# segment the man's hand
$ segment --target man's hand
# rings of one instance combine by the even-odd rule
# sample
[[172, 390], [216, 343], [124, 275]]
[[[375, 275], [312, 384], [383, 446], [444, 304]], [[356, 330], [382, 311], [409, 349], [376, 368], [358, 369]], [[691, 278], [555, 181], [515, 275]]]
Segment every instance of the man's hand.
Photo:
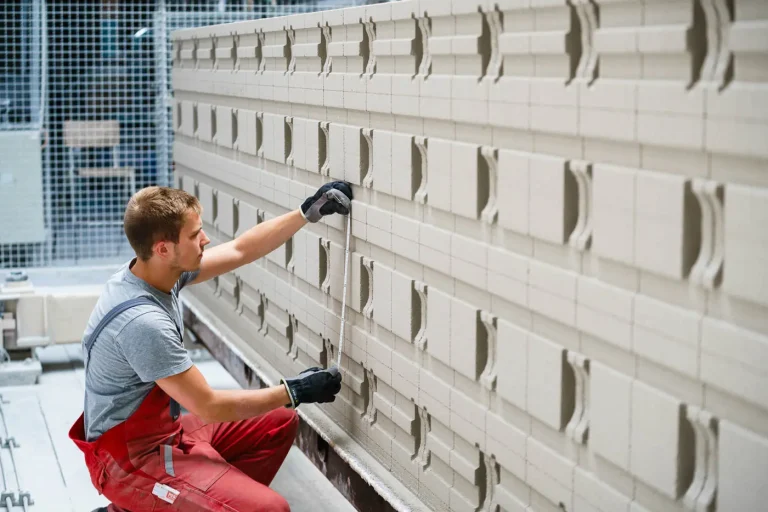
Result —
[[335, 401], [335, 395], [340, 391], [342, 378], [338, 368], [334, 367], [326, 370], [318, 367], [312, 367], [301, 372], [297, 377], [289, 379], [281, 379], [281, 382], [285, 387], [290, 399], [290, 407], [295, 408], [303, 403], [325, 403]]
[[323, 216], [335, 213], [345, 215], [349, 214], [350, 205], [353, 197], [351, 188], [348, 183], [341, 181], [334, 181], [326, 184], [319, 188], [315, 194], [305, 200], [301, 207], [302, 214], [307, 221], [311, 223], [318, 222]]

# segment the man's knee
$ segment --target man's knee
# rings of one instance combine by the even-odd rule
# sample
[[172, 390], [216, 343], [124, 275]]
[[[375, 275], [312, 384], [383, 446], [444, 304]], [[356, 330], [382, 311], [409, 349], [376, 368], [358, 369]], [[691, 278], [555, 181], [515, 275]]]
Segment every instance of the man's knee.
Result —
[[298, 431], [299, 423], [299, 417], [296, 411], [294, 410], [290, 410], [289, 428], [291, 429], [294, 434]]
[[286, 408], [280, 408], [271, 412], [276, 415], [276, 422], [282, 427], [280, 427], [287, 437], [290, 437], [292, 441], [298, 431], [299, 421], [298, 413], [294, 410]]
[[290, 512], [290, 507], [287, 501], [281, 495], [273, 491], [268, 494], [265, 494], [263, 500], [259, 500], [258, 507], [258, 511], [269, 512]]

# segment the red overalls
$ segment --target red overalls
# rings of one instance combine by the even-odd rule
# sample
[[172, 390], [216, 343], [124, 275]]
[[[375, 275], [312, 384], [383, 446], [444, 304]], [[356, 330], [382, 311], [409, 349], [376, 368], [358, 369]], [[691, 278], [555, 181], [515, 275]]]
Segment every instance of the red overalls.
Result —
[[258, 417], [235, 422], [205, 424], [201, 419], [191, 414], [173, 417], [170, 397], [156, 384], [136, 411], [126, 420], [105, 432], [93, 442], [86, 442], [83, 413], [70, 429], [69, 436], [83, 452], [92, 482], [98, 491], [112, 502], [111, 511], [126, 509], [132, 512], [171, 511], [281, 512], [289, 511], [287, 501], [268, 487], [288, 453], [298, 429], [298, 418], [294, 410], [280, 408]]

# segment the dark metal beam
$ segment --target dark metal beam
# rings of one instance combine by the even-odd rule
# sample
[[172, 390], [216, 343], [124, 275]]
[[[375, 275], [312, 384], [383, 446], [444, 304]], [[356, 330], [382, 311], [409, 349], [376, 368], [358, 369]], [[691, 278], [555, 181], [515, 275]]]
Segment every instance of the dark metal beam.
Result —
[[[329, 445], [311, 426], [300, 417], [300, 425], [295, 443], [332, 484], [357, 510], [367, 512], [395, 512], [394, 508], [385, 500], [353, 469]], [[184, 321], [185, 325], [244, 389], [256, 389], [267, 386], [246, 363], [230, 349], [228, 345], [222, 340], [189, 308], [184, 308]]]

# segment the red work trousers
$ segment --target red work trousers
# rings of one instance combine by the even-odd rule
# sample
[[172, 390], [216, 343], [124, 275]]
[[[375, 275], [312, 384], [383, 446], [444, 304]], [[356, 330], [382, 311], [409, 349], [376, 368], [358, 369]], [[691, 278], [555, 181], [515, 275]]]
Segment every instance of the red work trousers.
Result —
[[135, 413], [122, 423], [109, 430], [93, 442], [85, 441], [83, 416], [71, 427], [70, 436], [84, 454], [93, 484], [112, 504], [110, 511], [148, 511], [283, 512], [290, 510], [286, 500], [268, 487], [288, 453], [295, 437], [299, 420], [294, 410], [281, 408], [256, 418], [235, 422], [207, 424], [192, 414], [171, 418], [169, 397], [156, 385]]

